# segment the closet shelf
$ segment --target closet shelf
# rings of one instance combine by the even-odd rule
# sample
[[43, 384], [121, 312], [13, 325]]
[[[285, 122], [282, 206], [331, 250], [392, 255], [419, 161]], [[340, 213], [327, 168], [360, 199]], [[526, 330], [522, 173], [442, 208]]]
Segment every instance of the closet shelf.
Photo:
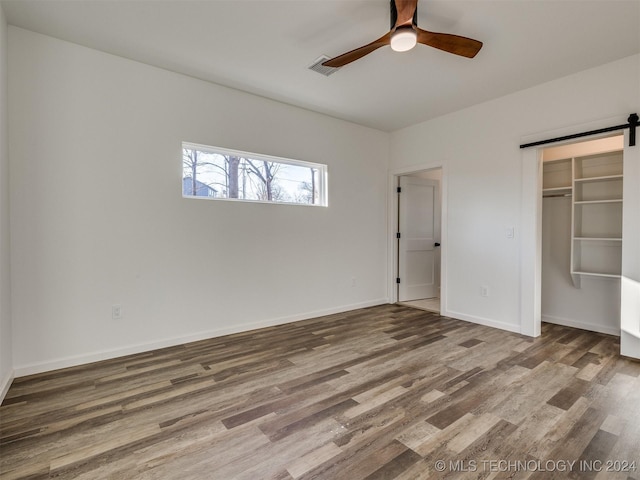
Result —
[[614, 180], [618, 180], [623, 178], [623, 174], [615, 174], [617, 175], [612, 175], [592, 177], [585, 177], [575, 178], [574, 181], [576, 183], [600, 182]]
[[587, 237], [581, 236], [579, 237], [573, 237], [573, 240], [582, 241], [610, 241], [621, 242], [623, 238], [619, 237]]
[[588, 200], [574, 201], [574, 204], [578, 205], [585, 204], [596, 204], [617, 203], [621, 203], [624, 201], [621, 199], [605, 199], [603, 200]]
[[543, 188], [542, 193], [543, 191], [543, 197], [568, 197], [572, 196], [572, 190], [573, 190], [571, 186], [565, 186], [561, 187]]
[[[569, 270], [575, 287], [581, 288], [581, 278], [587, 276], [620, 279], [621, 266], [623, 185], [623, 156], [621, 150], [598, 154], [572, 157], [543, 166], [543, 197], [562, 196], [571, 196], [571, 234]], [[558, 203], [558, 208], [563, 207]]]

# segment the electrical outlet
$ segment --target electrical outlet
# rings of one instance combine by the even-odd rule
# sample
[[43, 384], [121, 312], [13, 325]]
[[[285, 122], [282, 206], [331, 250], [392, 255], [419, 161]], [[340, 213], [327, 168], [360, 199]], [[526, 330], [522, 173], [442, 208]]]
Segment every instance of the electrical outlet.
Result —
[[356, 278], [357, 277], [352, 277], [351, 280], [351, 287], [355, 287], [357, 283]]
[[123, 317], [123, 310], [121, 305], [115, 304], [113, 305], [112, 306], [112, 319], [122, 319]]
[[482, 285], [480, 289], [480, 293], [482, 297], [488, 297], [489, 295], [489, 287], [485, 285]]

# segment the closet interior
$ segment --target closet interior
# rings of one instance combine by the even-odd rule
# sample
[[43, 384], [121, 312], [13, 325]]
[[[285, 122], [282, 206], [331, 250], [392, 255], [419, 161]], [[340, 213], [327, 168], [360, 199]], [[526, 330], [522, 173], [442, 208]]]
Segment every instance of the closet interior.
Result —
[[620, 331], [620, 286], [622, 238], [623, 135], [548, 148], [543, 151], [542, 212], [542, 321], [618, 335]]

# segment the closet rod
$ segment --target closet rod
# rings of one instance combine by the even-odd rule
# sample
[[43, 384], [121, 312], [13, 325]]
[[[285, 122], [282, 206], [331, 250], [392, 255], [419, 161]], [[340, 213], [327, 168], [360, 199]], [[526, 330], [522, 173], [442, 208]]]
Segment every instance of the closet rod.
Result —
[[572, 197], [572, 194], [543, 194], [543, 198], [568, 198]]
[[639, 126], [639, 117], [637, 113], [633, 113], [627, 119], [628, 123], [620, 125], [584, 132], [535, 142], [520, 145], [521, 149], [567, 140], [603, 133], [604, 133], [630, 128], [629, 145], [631, 147], [636, 145], [636, 127]]

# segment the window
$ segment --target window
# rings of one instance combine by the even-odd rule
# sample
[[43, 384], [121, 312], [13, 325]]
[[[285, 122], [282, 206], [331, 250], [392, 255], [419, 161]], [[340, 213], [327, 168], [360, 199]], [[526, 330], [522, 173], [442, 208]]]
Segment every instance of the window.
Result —
[[326, 185], [326, 165], [230, 150], [187, 143], [182, 143], [183, 164], [182, 185], [183, 198], [205, 198], [327, 206]]

